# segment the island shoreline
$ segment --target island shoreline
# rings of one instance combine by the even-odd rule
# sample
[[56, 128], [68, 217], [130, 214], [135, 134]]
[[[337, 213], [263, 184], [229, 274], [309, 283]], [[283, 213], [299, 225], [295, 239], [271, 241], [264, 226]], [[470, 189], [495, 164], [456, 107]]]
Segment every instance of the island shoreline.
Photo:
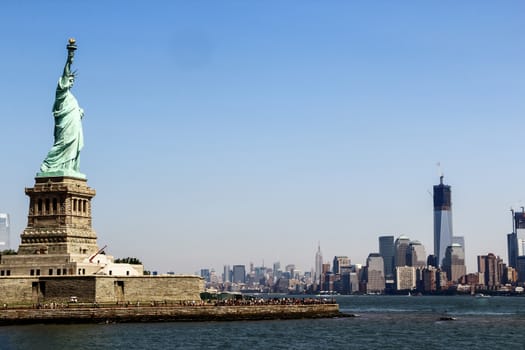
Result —
[[338, 304], [314, 304], [310, 305], [235, 305], [157, 306], [92, 307], [58, 308], [12, 308], [0, 310], [0, 326], [39, 324], [74, 324], [97, 323], [162, 322], [198, 322], [221, 321], [243, 321], [328, 318], [339, 317], [346, 317], [339, 310]]

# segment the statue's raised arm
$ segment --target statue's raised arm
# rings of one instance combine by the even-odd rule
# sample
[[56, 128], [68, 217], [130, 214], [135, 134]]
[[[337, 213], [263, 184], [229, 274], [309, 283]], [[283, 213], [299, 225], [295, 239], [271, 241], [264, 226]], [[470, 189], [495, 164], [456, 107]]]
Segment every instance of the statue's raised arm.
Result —
[[85, 176], [79, 172], [79, 167], [80, 161], [79, 157], [80, 151], [83, 147], [83, 137], [81, 120], [83, 116], [83, 111], [80, 107], [76, 99], [70, 91], [74, 84], [75, 78], [75, 72], [72, 72], [71, 67], [74, 59], [74, 55], [77, 48], [75, 39], [70, 39], [67, 46], [68, 54], [62, 77], [60, 77], [56, 91], [55, 101], [53, 107], [53, 113], [55, 122], [54, 135], [54, 143], [46, 158], [43, 162], [37, 177], [66, 176], [85, 178]]
[[57, 94], [59, 89], [67, 89], [71, 88], [74, 82], [75, 74], [71, 69], [71, 65], [73, 64], [75, 51], [77, 48], [75, 39], [71, 38], [68, 43], [67, 48], [68, 52], [66, 62], [63, 71], [62, 75], [59, 80], [57, 90]]

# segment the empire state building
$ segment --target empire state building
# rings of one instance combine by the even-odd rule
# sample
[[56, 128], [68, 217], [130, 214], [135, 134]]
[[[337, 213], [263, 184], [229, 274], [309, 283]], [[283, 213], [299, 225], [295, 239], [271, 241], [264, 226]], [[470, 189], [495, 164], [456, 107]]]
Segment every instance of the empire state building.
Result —
[[320, 243], [318, 243], [318, 249], [315, 256], [315, 269], [314, 284], [318, 286], [321, 284], [322, 272], [323, 258], [320, 248]]

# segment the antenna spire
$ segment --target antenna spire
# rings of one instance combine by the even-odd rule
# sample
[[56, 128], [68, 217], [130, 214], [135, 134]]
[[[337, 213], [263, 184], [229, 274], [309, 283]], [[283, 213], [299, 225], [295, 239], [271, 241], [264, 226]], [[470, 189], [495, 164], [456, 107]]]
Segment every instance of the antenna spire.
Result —
[[443, 184], [443, 180], [444, 176], [443, 171], [442, 171], [440, 162], [437, 162], [436, 167], [437, 165], [438, 171], [438, 175], [440, 179], [440, 183], [441, 185]]

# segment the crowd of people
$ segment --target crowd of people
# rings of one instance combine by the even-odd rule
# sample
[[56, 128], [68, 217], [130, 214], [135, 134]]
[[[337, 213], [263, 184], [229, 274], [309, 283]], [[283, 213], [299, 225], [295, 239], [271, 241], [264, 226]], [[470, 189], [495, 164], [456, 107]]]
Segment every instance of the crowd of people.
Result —
[[[226, 297], [216, 296], [212, 298], [204, 300], [187, 300], [175, 302], [161, 301], [139, 302], [141, 301], [134, 302], [128, 301], [113, 303], [104, 303], [100, 304], [96, 302], [81, 302], [77, 301], [64, 303], [64, 302], [37, 303], [32, 305], [32, 308], [39, 309], [52, 309], [75, 308], [81, 308], [118, 307], [159, 307], [188, 306], [192, 307], [205, 306], [253, 306], [276, 305], [302, 305], [325, 304], [336, 304], [335, 299], [323, 297], [316, 298], [310, 297], [300, 298], [292, 297], [268, 298], [236, 295]], [[8, 310], [8, 305], [4, 303], [3, 308]]]

